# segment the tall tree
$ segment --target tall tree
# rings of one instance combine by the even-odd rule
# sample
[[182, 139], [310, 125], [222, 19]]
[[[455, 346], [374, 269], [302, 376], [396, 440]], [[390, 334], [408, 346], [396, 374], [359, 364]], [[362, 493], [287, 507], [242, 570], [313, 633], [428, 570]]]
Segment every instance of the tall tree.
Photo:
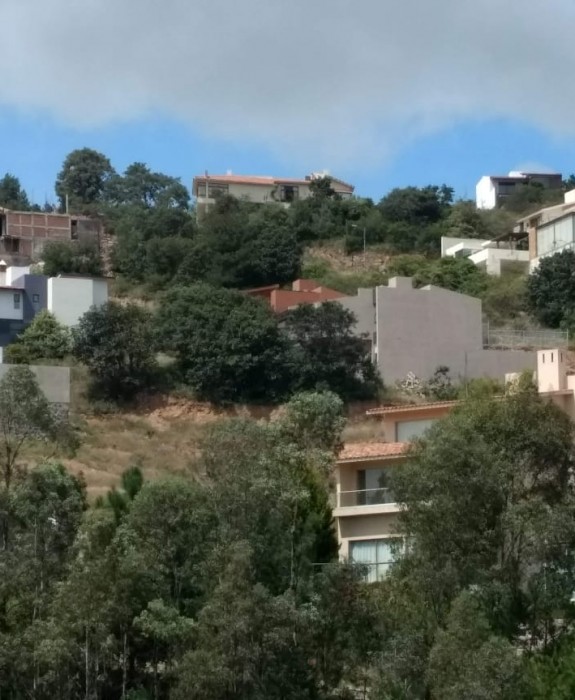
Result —
[[183, 380], [196, 390], [198, 396], [218, 400], [232, 400], [273, 401], [284, 394], [291, 384], [289, 345], [279, 330], [277, 321], [270, 309], [258, 300], [234, 291], [198, 284], [188, 287], [176, 287], [168, 291], [157, 314], [156, 323], [158, 342], [165, 351], [174, 355]]
[[30, 209], [31, 205], [27, 195], [21, 185], [19, 179], [10, 173], [6, 173], [0, 180], [0, 207], [3, 207], [14, 210], [26, 211]]
[[527, 303], [529, 308], [538, 319], [542, 323], [553, 328], [559, 327], [564, 318], [571, 318], [573, 309], [575, 305], [575, 251], [565, 250], [541, 259], [538, 266], [528, 278], [527, 283]]
[[115, 302], [109, 302], [98, 308], [92, 308], [82, 317], [79, 324], [73, 331], [72, 354], [89, 368], [93, 384], [93, 390], [111, 399], [128, 399], [138, 392], [149, 386], [156, 368], [153, 331], [150, 314], [146, 309], [134, 304], [123, 305]]
[[189, 202], [189, 192], [179, 179], [160, 173], [152, 172], [146, 164], [139, 162], [135, 162], [126, 169], [123, 176], [115, 175], [111, 177], [106, 186], [106, 196], [108, 200], [116, 204], [139, 206], [150, 208], [174, 208], [187, 209]]
[[73, 150], [66, 158], [56, 180], [55, 189], [60, 202], [60, 209], [65, 212], [67, 202], [71, 211], [78, 212], [88, 211], [93, 212], [95, 206], [102, 202], [103, 196], [108, 182], [115, 174], [115, 170], [106, 156], [90, 148]]
[[376, 395], [381, 385], [377, 371], [371, 360], [369, 345], [366, 338], [353, 332], [356, 321], [354, 314], [336, 302], [326, 302], [316, 307], [307, 303], [287, 312], [283, 320], [286, 331], [294, 343], [296, 350], [299, 389], [303, 390], [328, 389], [338, 394], [346, 400], [354, 398], [368, 398]]

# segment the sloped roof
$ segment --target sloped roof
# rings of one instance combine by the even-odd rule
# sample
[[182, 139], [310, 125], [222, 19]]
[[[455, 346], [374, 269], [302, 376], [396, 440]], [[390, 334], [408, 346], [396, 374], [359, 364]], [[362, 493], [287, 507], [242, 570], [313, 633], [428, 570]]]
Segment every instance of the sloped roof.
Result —
[[398, 457], [406, 453], [410, 444], [402, 442], [388, 443], [378, 442], [380, 443], [349, 443], [344, 446], [338, 457], [338, 461], [348, 461], [356, 459], [363, 459], [385, 457]]

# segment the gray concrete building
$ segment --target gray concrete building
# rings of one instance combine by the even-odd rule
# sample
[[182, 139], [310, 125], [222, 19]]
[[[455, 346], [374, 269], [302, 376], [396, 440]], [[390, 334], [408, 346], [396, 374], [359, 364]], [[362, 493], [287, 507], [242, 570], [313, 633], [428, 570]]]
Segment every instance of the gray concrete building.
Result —
[[338, 302], [354, 313], [357, 319], [356, 332], [367, 334], [372, 341], [373, 356], [384, 382], [390, 384], [402, 381], [411, 373], [423, 380], [428, 380], [439, 366], [448, 366], [452, 378], [461, 380], [488, 376], [503, 382], [505, 374], [536, 368], [536, 355], [533, 351], [485, 349], [483, 343], [482, 305], [479, 299], [430, 285], [419, 289], [413, 288], [412, 278], [394, 277], [387, 286], [358, 290], [357, 296], [341, 298]]

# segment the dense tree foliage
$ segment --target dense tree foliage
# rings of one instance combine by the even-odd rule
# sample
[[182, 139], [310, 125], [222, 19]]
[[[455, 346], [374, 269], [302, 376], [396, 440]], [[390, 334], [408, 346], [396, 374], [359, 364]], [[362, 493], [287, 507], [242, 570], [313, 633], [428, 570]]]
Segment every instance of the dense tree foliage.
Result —
[[106, 156], [90, 148], [83, 148], [71, 152], [66, 158], [56, 179], [55, 190], [59, 199], [61, 211], [66, 211], [67, 205], [70, 212], [83, 212], [94, 213], [94, 207], [103, 201], [106, 187], [110, 180], [115, 174], [115, 170]]
[[291, 383], [291, 361], [289, 344], [281, 332], [272, 311], [260, 301], [237, 292], [201, 283], [187, 287], [175, 287], [166, 294], [155, 319], [159, 346], [176, 357], [178, 369], [184, 382], [192, 386], [199, 396], [219, 400], [233, 400], [272, 401], [285, 394]]
[[92, 388], [94, 392], [107, 398], [126, 399], [149, 386], [156, 367], [152, 321], [152, 315], [141, 307], [134, 304], [123, 305], [115, 302], [109, 302], [98, 308], [92, 308], [82, 317], [78, 326], [73, 329], [72, 350], [74, 357], [88, 367], [92, 380]]
[[15, 342], [7, 347], [4, 352], [4, 361], [15, 364], [32, 364], [43, 359], [62, 359], [69, 354], [71, 338], [69, 329], [59, 323], [52, 313], [46, 310], [42, 310], [34, 318], [30, 324], [18, 337]]
[[575, 251], [566, 250], [542, 259], [536, 269], [529, 277], [527, 283], [527, 302], [534, 315], [544, 324], [554, 328], [559, 327], [564, 319], [571, 323], [575, 306]]
[[380, 380], [371, 358], [370, 341], [354, 332], [356, 321], [354, 314], [336, 302], [326, 302], [316, 307], [307, 303], [287, 312], [283, 320], [286, 331], [295, 346], [295, 356], [297, 367], [297, 381], [300, 389], [329, 389], [347, 398], [370, 398], [376, 396], [380, 386]]
[[20, 211], [29, 211], [32, 207], [27, 194], [22, 187], [19, 179], [10, 173], [6, 173], [0, 180], [0, 207]]
[[70, 242], [62, 241], [55, 241], [46, 243], [42, 252], [43, 274], [50, 276], [56, 276], [62, 274], [73, 274], [93, 276], [101, 276], [103, 271], [100, 251], [97, 244], [74, 241]]

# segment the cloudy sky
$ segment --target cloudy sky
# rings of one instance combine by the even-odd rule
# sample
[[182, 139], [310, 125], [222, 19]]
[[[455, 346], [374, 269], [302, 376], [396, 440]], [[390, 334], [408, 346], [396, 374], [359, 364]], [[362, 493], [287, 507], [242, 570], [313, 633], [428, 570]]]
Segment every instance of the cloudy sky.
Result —
[[571, 172], [575, 170], [575, 100], [573, 36], [575, 25], [574, 0], [213, 0], [0, 0], [3, 57], [0, 84], [0, 170], [17, 173], [38, 201], [50, 196], [55, 173], [68, 150], [86, 145], [105, 151], [119, 170], [136, 159], [188, 180], [199, 171], [296, 175], [325, 168], [357, 183], [360, 193], [377, 197], [395, 185], [447, 181], [462, 195], [471, 194], [479, 175], [531, 165]]

